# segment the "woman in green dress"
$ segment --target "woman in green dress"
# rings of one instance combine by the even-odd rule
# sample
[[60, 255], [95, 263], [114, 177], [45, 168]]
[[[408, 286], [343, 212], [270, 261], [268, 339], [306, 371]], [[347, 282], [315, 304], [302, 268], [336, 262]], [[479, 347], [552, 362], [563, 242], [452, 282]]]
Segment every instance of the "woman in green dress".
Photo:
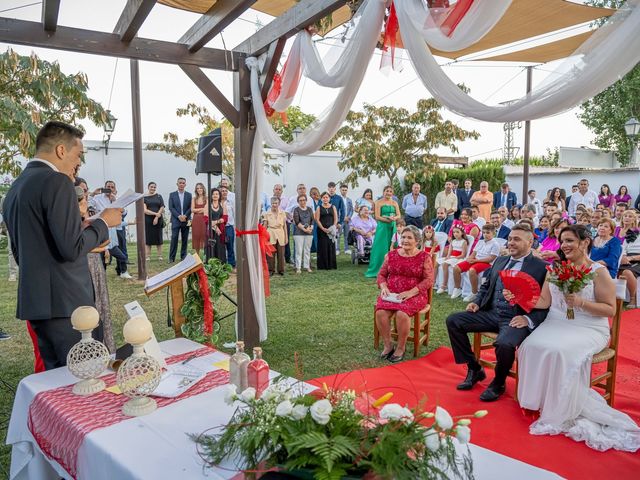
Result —
[[370, 255], [369, 267], [364, 277], [374, 278], [376, 277], [384, 261], [385, 256], [389, 251], [391, 244], [392, 238], [396, 230], [396, 220], [401, 218], [400, 208], [395, 200], [393, 200], [393, 188], [387, 185], [384, 189], [382, 198], [375, 202], [375, 218], [377, 221], [376, 233]]

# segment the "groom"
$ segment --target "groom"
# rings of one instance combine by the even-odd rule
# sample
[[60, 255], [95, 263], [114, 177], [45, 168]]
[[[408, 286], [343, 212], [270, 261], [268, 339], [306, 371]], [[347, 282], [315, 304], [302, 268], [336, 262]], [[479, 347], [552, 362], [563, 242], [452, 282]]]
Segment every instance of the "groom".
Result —
[[505, 299], [503, 293], [504, 286], [498, 272], [505, 270], [518, 270], [529, 274], [542, 286], [546, 276], [546, 262], [534, 256], [531, 252], [533, 234], [529, 226], [518, 224], [513, 227], [509, 236], [507, 245], [510, 255], [498, 257], [486, 275], [488, 279], [481, 287], [473, 302], [468, 304], [465, 312], [451, 314], [447, 319], [447, 327], [456, 363], [467, 363], [468, 370], [465, 380], [456, 387], [460, 390], [470, 390], [474, 384], [486, 378], [484, 370], [473, 355], [467, 332], [495, 332], [499, 335], [494, 343], [497, 362], [495, 370], [495, 378], [480, 396], [481, 401], [495, 401], [504, 393], [506, 377], [514, 362], [516, 349], [522, 342], [546, 317], [548, 310], [534, 309], [528, 315], [519, 305], [511, 305]]

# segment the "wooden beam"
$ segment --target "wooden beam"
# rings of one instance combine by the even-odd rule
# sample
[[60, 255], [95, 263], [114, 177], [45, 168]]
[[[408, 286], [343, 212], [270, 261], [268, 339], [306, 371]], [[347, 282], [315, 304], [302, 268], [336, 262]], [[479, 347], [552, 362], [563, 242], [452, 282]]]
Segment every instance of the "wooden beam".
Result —
[[130, 42], [135, 36], [156, 3], [157, 0], [128, 0], [117, 23], [113, 33], [118, 34], [123, 42]]
[[268, 51], [267, 56], [265, 60], [263, 76], [264, 80], [262, 86], [261, 92], [262, 100], [266, 100], [267, 95], [272, 84], [274, 76], [276, 72], [282, 52], [286, 43], [286, 38], [282, 37], [271, 44]]
[[[139, 64], [138, 60], [130, 60], [131, 95], [132, 109], [134, 180], [135, 192], [144, 192], [143, 158], [141, 132], [141, 114], [140, 85]], [[136, 202], [136, 220], [137, 252], [138, 280], [145, 280], [147, 275], [146, 268], [145, 225], [144, 203], [142, 198]]]
[[237, 129], [240, 123], [238, 110], [230, 103], [224, 95], [211, 81], [199, 67], [190, 65], [180, 65], [180, 67], [195, 84], [230, 122]]
[[254, 56], [263, 53], [268, 47], [273, 42], [282, 37], [289, 38], [300, 30], [331, 13], [346, 4], [346, 0], [303, 0], [294, 6], [262, 28], [257, 32], [232, 50], [244, 53], [249, 56]]
[[50, 32], [55, 32], [57, 28], [58, 19], [60, 4], [60, 0], [43, 0], [42, 5], [42, 25], [45, 31]]
[[257, 0], [217, 0], [206, 13], [201, 16], [198, 20], [178, 41], [177, 43], [186, 44], [190, 52], [194, 52], [202, 48], [212, 39], [244, 12], [254, 4]]
[[170, 64], [180, 64], [232, 71], [237, 70], [237, 62], [228, 60], [229, 52], [220, 49], [204, 48], [194, 53], [190, 53], [186, 46], [171, 42], [140, 38], [136, 37], [129, 43], [122, 42], [119, 35], [115, 34], [67, 27], [58, 27], [54, 36], [43, 30], [40, 22], [36, 22], [0, 17], [0, 42], [14, 44], [91, 54], [132, 59]]

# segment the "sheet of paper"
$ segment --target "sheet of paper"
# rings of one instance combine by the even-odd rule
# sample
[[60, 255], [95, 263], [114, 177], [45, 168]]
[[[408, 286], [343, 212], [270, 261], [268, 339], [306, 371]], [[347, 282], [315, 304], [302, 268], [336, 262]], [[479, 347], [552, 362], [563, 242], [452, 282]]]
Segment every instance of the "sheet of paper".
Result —
[[[129, 189], [121, 195], [111, 204], [109, 208], [125, 208], [138, 200], [143, 197], [143, 193], [137, 193], [130, 189]], [[88, 218], [89, 221], [92, 221], [100, 217], [99, 213]]]
[[192, 255], [188, 254], [183, 261], [156, 275], [146, 280], [144, 290], [150, 290], [171, 280], [171, 279], [179, 277], [183, 273], [196, 265], [198, 260]]
[[213, 366], [226, 371], [229, 371], [229, 358], [222, 360], [214, 363]]

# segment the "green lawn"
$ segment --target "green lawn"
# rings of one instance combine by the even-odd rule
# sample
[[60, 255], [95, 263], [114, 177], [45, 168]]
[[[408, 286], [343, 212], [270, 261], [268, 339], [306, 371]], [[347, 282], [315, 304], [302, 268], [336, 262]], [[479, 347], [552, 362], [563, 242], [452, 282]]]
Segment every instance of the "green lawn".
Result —
[[[377, 289], [373, 279], [365, 279], [363, 274], [367, 266], [354, 266], [345, 254], [338, 256], [338, 271], [296, 274], [289, 268], [284, 277], [272, 277], [271, 297], [267, 299], [269, 338], [263, 345], [264, 356], [272, 368], [288, 375], [296, 375], [295, 353], [299, 359], [298, 366], [303, 378], [307, 379], [344, 371], [381, 365], [373, 348], [373, 324], [372, 313]], [[17, 283], [7, 283], [7, 251], [0, 251], [0, 327], [13, 337], [0, 343], [0, 430], [4, 440], [13, 402], [14, 390], [20, 379], [32, 372], [33, 363], [31, 345], [24, 323], [14, 319]], [[113, 266], [108, 268], [108, 276], [116, 345], [122, 344], [122, 326], [127, 316], [122, 305], [137, 299], [154, 325], [155, 334], [160, 341], [173, 338], [173, 329], [167, 326], [166, 294], [160, 292], [150, 298], [144, 295], [141, 282], [120, 279], [115, 274]], [[453, 301], [445, 296], [435, 296], [429, 350], [449, 344], [444, 321], [448, 314], [463, 307], [462, 301]], [[221, 333], [221, 344], [235, 339], [232, 317], [223, 322]], [[11, 449], [3, 445], [0, 451], [0, 474], [8, 475]], [[168, 267], [166, 262], [151, 260], [148, 273], [156, 273]], [[215, 312], [222, 314], [232, 311], [232, 305], [222, 299]], [[235, 297], [235, 277], [231, 277], [226, 292]], [[129, 252], [135, 264], [135, 245], [130, 245]], [[132, 265], [131, 274], [135, 276], [136, 266]]]

